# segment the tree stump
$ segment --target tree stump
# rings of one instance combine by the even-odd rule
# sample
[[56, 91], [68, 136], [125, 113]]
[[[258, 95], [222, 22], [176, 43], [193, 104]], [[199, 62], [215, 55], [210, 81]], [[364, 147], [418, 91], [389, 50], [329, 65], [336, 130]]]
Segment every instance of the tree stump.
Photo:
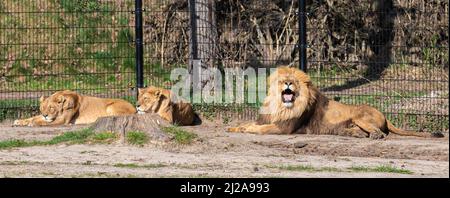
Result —
[[124, 141], [127, 133], [131, 131], [139, 131], [147, 133], [148, 137], [153, 140], [161, 141], [166, 142], [171, 140], [172, 136], [162, 131], [161, 127], [169, 126], [171, 124], [166, 121], [156, 114], [144, 114], [140, 115], [135, 113], [135, 115], [121, 116], [116, 116], [104, 117], [100, 118], [92, 125], [92, 129], [96, 132], [103, 132], [107, 131], [116, 133], [120, 134], [120, 137], [124, 143]]

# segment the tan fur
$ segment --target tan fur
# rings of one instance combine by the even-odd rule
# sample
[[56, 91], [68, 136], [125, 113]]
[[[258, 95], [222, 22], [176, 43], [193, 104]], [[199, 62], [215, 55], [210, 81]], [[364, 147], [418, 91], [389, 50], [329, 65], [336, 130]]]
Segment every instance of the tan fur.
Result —
[[82, 96], [75, 92], [68, 90], [56, 92], [46, 99], [43, 95], [40, 99], [40, 107], [41, 115], [26, 119], [13, 121], [15, 126], [44, 126], [51, 125], [74, 124], [87, 124], [95, 122], [100, 117], [136, 114], [136, 110], [133, 105], [126, 101], [121, 99], [107, 99], [88, 96]]
[[193, 125], [195, 117], [195, 114], [191, 104], [178, 99], [168, 90], [151, 86], [147, 88], [139, 89], [138, 104], [138, 108], [137, 106], [138, 113], [156, 113], [164, 119], [168, 121], [173, 124], [182, 125]]
[[[424, 137], [442, 137], [441, 133], [422, 133], [402, 130], [394, 127], [385, 117], [381, 112], [372, 107], [365, 105], [348, 105], [330, 100], [320, 93], [318, 89], [313, 86], [309, 77], [303, 72], [296, 68], [281, 66], [269, 78], [269, 90], [259, 114], [258, 122], [248, 123], [238, 127], [229, 128], [228, 132], [241, 132], [263, 134], [284, 134], [299, 133], [340, 135], [358, 137], [370, 137], [376, 139], [382, 138], [390, 132], [400, 135]], [[292, 84], [295, 99], [291, 107], [286, 107], [282, 99], [282, 92], [285, 91], [288, 84]]]

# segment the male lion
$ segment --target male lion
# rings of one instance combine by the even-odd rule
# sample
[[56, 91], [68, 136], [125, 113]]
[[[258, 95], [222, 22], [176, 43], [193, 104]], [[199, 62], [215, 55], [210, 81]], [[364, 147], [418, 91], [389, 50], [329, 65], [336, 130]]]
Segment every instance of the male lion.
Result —
[[170, 90], [165, 89], [152, 86], [151, 87], [138, 89], [139, 93], [138, 97], [137, 110], [139, 114], [150, 113], [157, 113], [159, 116], [173, 124], [184, 125], [193, 125], [196, 117], [196, 115], [190, 103], [183, 102], [182, 100], [177, 101], [177, 98], [172, 94]]
[[268, 94], [259, 112], [259, 116], [256, 122], [245, 124], [241, 126], [227, 129], [230, 132], [241, 132], [263, 134], [289, 134], [293, 133], [312, 134], [321, 134], [340, 135], [358, 137], [369, 137], [375, 139], [383, 138], [390, 132], [400, 135], [424, 137], [443, 137], [442, 133], [424, 133], [401, 130], [393, 126], [385, 117], [381, 112], [367, 105], [347, 105], [329, 99], [320, 92], [312, 83], [308, 75], [296, 68], [283, 66], [277, 69], [269, 78], [270, 84]]
[[40, 102], [40, 109], [41, 115], [21, 120], [15, 120], [13, 126], [44, 126], [51, 125], [74, 124], [86, 124], [95, 122], [99, 117], [136, 114], [136, 110], [133, 105], [122, 99], [107, 99], [88, 96], [82, 96], [75, 92], [69, 90], [59, 91], [46, 98], [41, 95]]

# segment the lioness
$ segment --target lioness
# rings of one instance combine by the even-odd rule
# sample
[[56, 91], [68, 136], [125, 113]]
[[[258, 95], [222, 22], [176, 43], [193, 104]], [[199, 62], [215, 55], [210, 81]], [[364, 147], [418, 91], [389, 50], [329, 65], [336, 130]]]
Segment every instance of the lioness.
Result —
[[133, 105], [122, 99], [107, 99], [88, 96], [83, 96], [73, 91], [67, 90], [59, 91], [46, 98], [43, 96], [40, 97], [40, 109], [41, 115], [21, 120], [15, 120], [13, 126], [41, 126], [52, 125], [75, 124], [86, 124], [95, 122], [97, 118], [106, 116], [127, 115], [135, 114], [136, 110]]
[[382, 138], [390, 132], [400, 135], [424, 137], [443, 137], [443, 133], [424, 133], [409, 131], [405, 131], [397, 128], [392, 125], [381, 112], [372, 107], [365, 105], [347, 105], [329, 99], [321, 93], [312, 83], [308, 75], [296, 68], [283, 66], [278, 68], [269, 78], [270, 84], [268, 94], [260, 110], [257, 122], [245, 124], [241, 126], [227, 129], [230, 132], [241, 132], [263, 134], [288, 134], [292, 133], [315, 134], [326, 134], [341, 135], [357, 137], [370, 137], [374, 139]]
[[138, 97], [137, 110], [139, 114], [150, 113], [156, 113], [164, 119], [174, 124], [183, 125], [193, 125], [196, 115], [190, 103], [183, 102], [182, 100], [176, 101], [177, 100], [170, 90], [168, 90], [152, 86], [151, 87], [138, 89], [139, 92]]

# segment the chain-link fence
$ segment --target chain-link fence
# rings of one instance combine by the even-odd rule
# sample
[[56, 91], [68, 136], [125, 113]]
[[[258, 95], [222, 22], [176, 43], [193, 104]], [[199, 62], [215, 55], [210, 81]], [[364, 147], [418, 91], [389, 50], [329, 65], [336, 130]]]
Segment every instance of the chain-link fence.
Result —
[[38, 113], [38, 98], [42, 95], [47, 96], [56, 91], [68, 89], [77, 91], [82, 94], [96, 95], [104, 97], [126, 98], [131, 99], [133, 95], [130, 90], [134, 85], [134, 48], [133, 40], [134, 34], [133, 15], [134, 1], [117, 1], [63, 0], [59, 1], [53, 0], [8, 0], [0, 2], [0, 65], [1, 69], [0, 86], [0, 119], [23, 117]]
[[311, 46], [308, 59], [311, 66], [308, 73], [316, 79], [318, 86], [330, 97], [345, 103], [358, 104], [369, 104], [387, 114], [388, 118], [402, 128], [427, 131], [440, 130], [448, 131], [448, 112], [449, 108], [448, 93], [449, 86], [448, 29], [448, 2], [439, 0], [427, 1], [409, 1], [405, 0], [395, 1], [384, 0], [366, 1], [347, 0], [339, 1], [314, 2], [309, 5], [310, 15], [308, 19], [308, 41]]
[[[307, 59], [308, 73], [316, 84], [329, 98], [350, 104], [368, 104], [382, 110], [398, 127], [423, 131], [448, 131], [448, 63], [448, 2], [444, 0], [420, 1], [362, 0], [306, 1]], [[0, 90], [0, 119], [9, 119], [27, 116], [36, 113], [39, 95], [48, 95], [56, 90], [71, 89], [85, 94], [134, 100], [133, 90], [135, 85], [135, 1], [129, 0], [106, 1], [100, 0], [6, 0], [0, 2], [0, 65], [1, 69]], [[258, 74], [269, 74], [264, 68], [272, 68], [282, 64], [299, 64], [299, 1], [275, 0], [143, 0], [144, 84], [170, 88], [175, 84], [170, 75], [174, 68], [185, 68], [191, 72], [195, 67], [213, 68], [222, 73], [230, 68], [240, 68], [243, 73], [251, 68]], [[205, 118], [218, 116], [225, 122], [235, 119], [254, 119], [262, 97], [258, 92], [252, 93], [244, 88], [245, 98], [256, 95], [256, 103], [217, 103], [193, 102], [196, 108]], [[245, 87], [261, 82], [247, 78], [243, 79]], [[224, 87], [231, 82], [224, 81]]]

